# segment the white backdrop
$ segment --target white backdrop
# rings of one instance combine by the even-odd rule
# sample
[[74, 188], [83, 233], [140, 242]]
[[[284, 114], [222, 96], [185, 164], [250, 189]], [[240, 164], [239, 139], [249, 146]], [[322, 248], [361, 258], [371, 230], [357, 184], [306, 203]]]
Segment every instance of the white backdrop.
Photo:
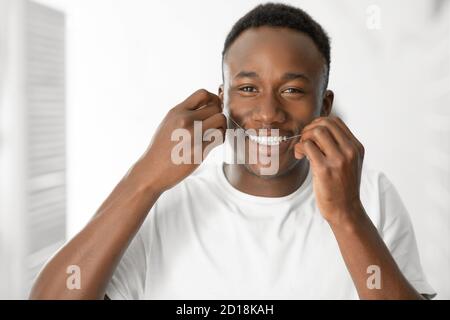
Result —
[[[82, 0], [39, 0], [65, 11], [67, 15], [68, 137], [68, 237], [72, 236], [82, 228], [114, 186], [147, 147], [153, 132], [168, 109], [181, 101], [198, 88], [205, 88], [215, 93], [221, 81], [220, 54], [225, 36], [235, 21], [259, 2], [255, 1], [210, 1]], [[450, 235], [450, 196], [450, 110], [450, 5], [444, 1], [414, 1], [408, 0], [386, 1], [317, 0], [313, 1], [286, 1], [306, 10], [323, 25], [332, 38], [332, 62], [330, 88], [335, 90], [337, 110], [367, 148], [366, 165], [384, 171], [397, 187], [412, 217], [424, 267], [430, 282], [438, 292], [438, 298], [450, 298]], [[368, 5], [377, 5], [380, 10], [380, 29], [372, 30], [367, 27]]]

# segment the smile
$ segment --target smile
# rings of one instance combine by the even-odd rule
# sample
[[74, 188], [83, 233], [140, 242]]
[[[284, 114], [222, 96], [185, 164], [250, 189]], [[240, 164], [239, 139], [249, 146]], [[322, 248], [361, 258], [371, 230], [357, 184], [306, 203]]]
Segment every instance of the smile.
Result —
[[264, 136], [248, 135], [249, 139], [252, 141], [262, 145], [270, 145], [268, 146], [278, 145], [282, 142], [287, 140], [289, 138], [286, 136]]

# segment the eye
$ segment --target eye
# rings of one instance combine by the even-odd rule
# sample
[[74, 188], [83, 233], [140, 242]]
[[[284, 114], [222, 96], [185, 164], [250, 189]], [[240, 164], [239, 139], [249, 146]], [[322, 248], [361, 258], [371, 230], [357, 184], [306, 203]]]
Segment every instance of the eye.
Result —
[[294, 94], [302, 94], [305, 92], [301, 89], [295, 88], [287, 88], [287, 89], [283, 91], [283, 93]]
[[240, 90], [240, 91], [248, 93], [252, 93], [257, 92], [257, 89], [255, 87], [249, 86], [245, 86], [238, 89]]

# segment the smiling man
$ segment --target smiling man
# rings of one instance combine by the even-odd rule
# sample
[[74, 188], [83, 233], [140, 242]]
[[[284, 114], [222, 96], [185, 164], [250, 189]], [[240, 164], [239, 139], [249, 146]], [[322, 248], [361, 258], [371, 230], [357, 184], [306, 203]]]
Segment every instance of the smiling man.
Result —
[[[31, 298], [93, 299], [107, 297], [114, 299], [419, 299], [435, 295], [424, 276], [410, 219], [394, 187], [383, 174], [363, 169], [364, 147], [341, 120], [330, 116], [334, 93], [327, 89], [330, 66], [330, 45], [326, 33], [310, 16], [300, 9], [280, 4], [267, 4], [256, 7], [235, 24], [225, 42], [223, 54], [223, 82], [217, 95], [201, 89], [170, 110], [158, 129], [148, 149], [116, 187], [86, 227], [57, 253], [41, 272], [31, 293]], [[173, 131], [182, 128], [192, 133], [195, 121], [202, 121], [202, 130], [214, 129], [224, 133], [226, 129], [240, 127], [254, 133], [244, 137], [246, 159], [251, 151], [258, 154], [256, 162], [198, 166], [195, 162], [175, 164], [170, 154], [176, 143], [171, 139]], [[68, 289], [66, 269], [72, 265], [80, 266], [81, 287], [73, 290]], [[260, 160], [268, 153], [277, 155], [278, 170], [271, 175], [261, 174], [266, 164]], [[207, 149], [213, 142], [194, 143], [193, 148]]]

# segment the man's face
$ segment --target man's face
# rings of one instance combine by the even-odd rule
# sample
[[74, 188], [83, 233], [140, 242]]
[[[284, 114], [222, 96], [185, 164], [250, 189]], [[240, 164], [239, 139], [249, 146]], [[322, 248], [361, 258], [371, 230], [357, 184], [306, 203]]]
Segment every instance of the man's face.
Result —
[[[224, 77], [224, 83], [219, 89], [219, 95], [222, 100], [225, 109], [230, 113], [231, 117], [245, 129], [253, 129], [262, 135], [270, 135], [270, 129], [279, 129], [279, 135], [289, 137], [299, 134], [304, 127], [316, 117], [328, 115], [331, 110], [333, 98], [333, 92], [324, 90], [326, 75], [326, 67], [325, 60], [311, 39], [305, 34], [286, 28], [261, 27], [245, 30], [230, 47], [225, 55], [223, 67]], [[294, 158], [294, 146], [298, 141], [298, 137], [281, 142], [278, 146], [279, 169], [277, 174], [272, 177], [284, 174], [296, 166], [300, 160]], [[259, 159], [259, 153], [273, 152], [277, 149], [251, 140], [246, 137], [246, 150], [257, 150]], [[246, 169], [257, 175], [261, 175], [261, 169], [268, 166], [259, 160], [256, 164], [245, 164]]]

